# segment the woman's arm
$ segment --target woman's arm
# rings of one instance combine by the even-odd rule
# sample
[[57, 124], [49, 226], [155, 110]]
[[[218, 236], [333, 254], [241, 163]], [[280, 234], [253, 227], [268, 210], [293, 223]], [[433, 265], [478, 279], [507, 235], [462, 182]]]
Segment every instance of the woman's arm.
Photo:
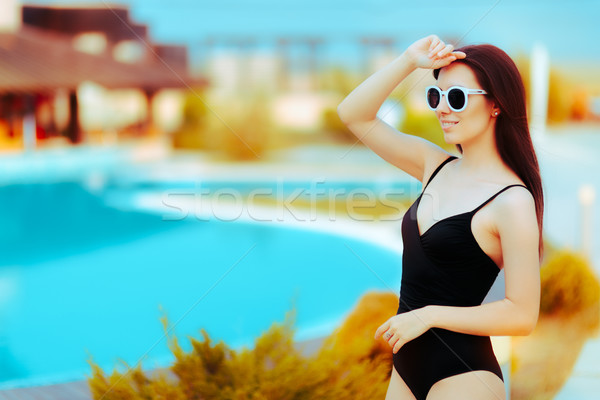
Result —
[[430, 172], [444, 159], [451, 155], [438, 146], [424, 139], [400, 132], [396, 129], [377, 117], [377, 113], [383, 103], [394, 89], [413, 71], [417, 68], [440, 68], [449, 64], [457, 59], [466, 57], [465, 53], [459, 52], [453, 52], [453, 45], [447, 45], [434, 34], [413, 43], [407, 50], [389, 64], [369, 77], [349, 94], [340, 104], [337, 109], [340, 119], [360, 140], [382, 158], [422, 181], [426, 172]]
[[357, 122], [371, 121], [375, 119], [381, 106], [395, 88], [411, 73], [417, 69], [415, 62], [406, 51], [398, 57], [381, 69], [370, 76], [350, 93], [340, 104], [337, 109], [340, 119], [346, 124], [350, 125]]
[[493, 205], [493, 213], [498, 235], [501, 241], [503, 261], [505, 273], [505, 296], [503, 300], [471, 307], [427, 306], [408, 313], [400, 314], [392, 317], [378, 328], [375, 339], [388, 331], [394, 335], [389, 339], [384, 336], [395, 352], [407, 342], [419, 336], [427, 330], [435, 327], [468, 334], [487, 336], [507, 336], [528, 335], [536, 325], [539, 311], [540, 289], [539, 258], [538, 254], [539, 236], [534, 200], [530, 193], [524, 189], [511, 191], [497, 198]]

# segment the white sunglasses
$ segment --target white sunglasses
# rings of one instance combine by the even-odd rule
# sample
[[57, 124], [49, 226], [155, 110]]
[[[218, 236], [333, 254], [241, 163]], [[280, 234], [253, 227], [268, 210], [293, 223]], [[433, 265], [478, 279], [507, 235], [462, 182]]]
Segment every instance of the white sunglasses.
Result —
[[446, 94], [446, 100], [450, 109], [455, 112], [461, 112], [467, 107], [468, 101], [468, 95], [473, 94], [487, 94], [487, 92], [481, 89], [469, 89], [458, 86], [454, 86], [443, 92], [438, 86], [428, 86], [426, 89], [426, 98], [427, 104], [431, 110], [435, 111], [440, 104], [442, 96]]

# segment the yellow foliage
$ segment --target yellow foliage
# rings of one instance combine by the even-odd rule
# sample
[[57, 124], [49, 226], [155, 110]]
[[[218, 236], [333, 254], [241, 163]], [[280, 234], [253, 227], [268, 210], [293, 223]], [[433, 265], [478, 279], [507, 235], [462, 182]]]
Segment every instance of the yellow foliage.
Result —
[[572, 85], [565, 77], [562, 73], [554, 68], [551, 68], [549, 76], [548, 95], [548, 103], [547, 116], [549, 124], [556, 123], [561, 123], [567, 121], [570, 117], [572, 105], [574, 98]]
[[198, 88], [190, 91], [186, 94], [182, 112], [183, 116], [183, 120], [179, 129], [172, 134], [172, 142], [174, 148], [189, 149], [209, 149], [214, 148], [206, 132], [206, 122], [210, 111], [206, 103], [206, 92], [202, 89]]
[[360, 300], [352, 313], [346, 319], [342, 325], [330, 338], [333, 342], [333, 347], [340, 352], [350, 352], [354, 351], [358, 355], [373, 355], [378, 354], [386, 358], [391, 362], [392, 353], [388, 345], [381, 340], [376, 341], [373, 339], [376, 329], [389, 318], [394, 315], [398, 305], [398, 296], [389, 292], [380, 293], [376, 292], [372, 292], [364, 295]]
[[598, 310], [600, 299], [600, 284], [597, 277], [589, 264], [583, 257], [568, 251], [556, 251], [542, 267], [541, 272], [541, 300], [540, 311], [547, 314], [558, 313], [572, 313], [584, 311], [592, 307]]
[[229, 160], [258, 160], [271, 144], [273, 133], [273, 124], [271, 119], [269, 98], [261, 93], [240, 93], [234, 97], [222, 98], [201, 90], [196, 90], [189, 93], [184, 104], [182, 125], [179, 130], [172, 135], [174, 148], [195, 150], [197, 149], [208, 150]]
[[588, 91], [585, 87], [578, 87], [575, 91], [573, 96], [574, 98], [571, 107], [571, 118], [575, 120], [584, 120], [588, 118], [590, 113], [589, 111], [590, 104], [591, 104]]
[[327, 339], [321, 349], [310, 356], [303, 356], [293, 341], [295, 313], [288, 314], [284, 322], [274, 324], [256, 340], [253, 349], [232, 350], [223, 342], [213, 344], [206, 331], [201, 330], [202, 340], [191, 338], [192, 350], [186, 353], [180, 346], [175, 336], [170, 336], [166, 317], [162, 318], [170, 349], [176, 358], [169, 370], [173, 376], [161, 373], [148, 376], [138, 366], [124, 373], [114, 372], [109, 377], [91, 361], [92, 373], [89, 383], [93, 398], [107, 400], [207, 399], [224, 400], [275, 400], [332, 399], [345, 400], [383, 398], [386, 392], [391, 368], [391, 351], [388, 346], [383, 347], [373, 340], [374, 329], [394, 312], [397, 306], [397, 297], [389, 294], [367, 294], [340, 329]]
[[223, 125], [212, 133], [220, 136], [222, 140], [221, 145], [221, 149], [226, 157], [231, 160], [257, 160], [263, 155], [269, 146], [269, 142], [272, 128], [270, 117], [268, 116], [266, 107], [262, 101], [258, 100], [248, 105], [243, 113], [235, 118], [228, 118], [227, 122], [223, 121]]

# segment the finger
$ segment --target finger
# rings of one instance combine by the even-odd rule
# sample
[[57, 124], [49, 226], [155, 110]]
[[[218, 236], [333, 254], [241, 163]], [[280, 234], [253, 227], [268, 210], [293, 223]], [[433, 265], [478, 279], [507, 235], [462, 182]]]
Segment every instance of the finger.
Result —
[[451, 54], [447, 54], [441, 58], [437, 57], [434, 58], [434, 64], [432, 68], [442, 68], [452, 63], [452, 62], [457, 60], [457, 57], [453, 54], [455, 53], [449, 53]]
[[433, 47], [437, 45], [439, 39], [438, 39], [436, 35], [430, 35], [428, 38], [430, 42], [430, 44], [428, 50], [429, 51], [430, 51], [434, 48]]
[[447, 54], [451, 53], [454, 48], [451, 44], [447, 44], [444, 48], [437, 53], [438, 57], [442, 58], [446, 56]]
[[394, 345], [392, 350], [395, 355], [399, 350], [405, 343], [401, 340], [399, 339]]
[[455, 56], [451, 53], [445, 55], [439, 59], [442, 62], [450, 64], [452, 62], [456, 60], [456, 56]]
[[377, 329], [375, 335], [374, 339], [378, 339], [384, 332], [388, 330], [389, 326], [389, 320], [388, 320]]
[[440, 40], [436, 35], [431, 35], [431, 42], [428, 50], [431, 52], [433, 48], [439, 44]]
[[398, 341], [400, 339], [398, 335], [393, 335], [387, 342], [390, 348], [393, 350], [395, 345]]
[[[394, 336], [389, 330], [387, 331], [381, 335], [381, 338], [392, 348], [394, 343], [396, 342], [392, 341], [391, 341]], [[392, 336], [388, 337], [387, 336], [388, 334]]]
[[445, 67], [452, 63], [456, 59], [452, 56], [448, 56], [442, 59], [436, 59], [432, 67], [433, 69], [437, 69]]
[[458, 59], [462, 59], [466, 58], [466, 53], [459, 51], [455, 51], [451, 54], [453, 55]]
[[435, 46], [433, 50], [429, 53], [430, 57], [434, 56], [436, 54], [445, 47], [445, 43], [441, 42], [436, 46]]
[[390, 345], [391, 346], [393, 342], [392, 343], [392, 338], [393, 340], [395, 334], [390, 330], [392, 329], [388, 329], [383, 335], [383, 337]]

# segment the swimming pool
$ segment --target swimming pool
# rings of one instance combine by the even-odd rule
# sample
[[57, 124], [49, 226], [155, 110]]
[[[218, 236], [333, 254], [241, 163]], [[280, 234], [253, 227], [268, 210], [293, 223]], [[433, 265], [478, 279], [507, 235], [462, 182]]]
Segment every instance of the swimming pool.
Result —
[[[239, 221], [203, 221], [191, 216], [176, 221], [166, 220], [158, 213], [119, 210], [105, 201], [114, 186], [92, 191], [80, 182], [42, 184], [17, 184], [0, 187], [0, 216], [3, 222], [0, 234], [0, 388], [44, 384], [83, 378], [90, 370], [86, 361], [90, 355], [103, 369], [112, 370], [120, 358], [132, 366], [143, 357], [144, 368], [166, 365], [171, 359], [159, 319], [165, 311], [184, 347], [188, 336], [200, 337], [199, 330], [204, 327], [214, 340], [223, 340], [233, 347], [248, 345], [274, 322], [280, 322], [292, 307], [296, 308], [297, 340], [308, 339], [329, 333], [353, 307], [361, 294], [368, 290], [387, 290], [399, 288], [401, 269], [397, 252], [347, 237], [290, 228], [282, 224], [250, 223]], [[162, 186], [144, 186], [144, 190], [165, 190]], [[132, 192], [140, 188], [121, 188], [117, 192]]]

